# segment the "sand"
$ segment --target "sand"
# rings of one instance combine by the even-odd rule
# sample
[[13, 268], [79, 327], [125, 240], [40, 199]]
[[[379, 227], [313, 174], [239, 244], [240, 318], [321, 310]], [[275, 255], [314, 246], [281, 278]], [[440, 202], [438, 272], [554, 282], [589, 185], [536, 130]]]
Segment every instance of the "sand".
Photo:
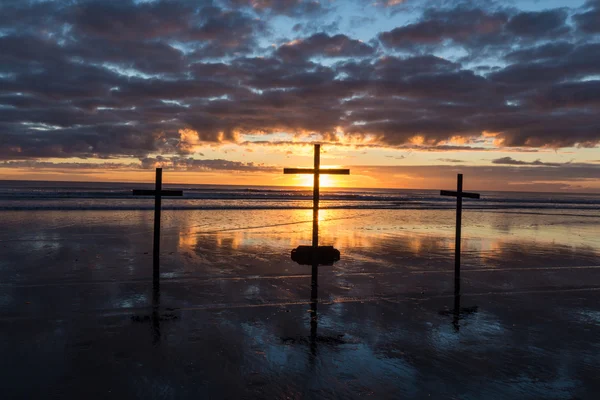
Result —
[[[390, 398], [414, 397], [453, 398], [594, 398], [600, 387], [596, 378], [600, 367], [600, 244], [598, 215], [589, 214], [467, 211], [463, 217], [463, 279], [459, 313], [454, 313], [453, 278], [453, 213], [449, 211], [385, 210], [329, 210], [321, 212], [321, 243], [341, 250], [341, 262], [319, 270], [318, 300], [311, 299], [311, 269], [290, 261], [290, 250], [311, 240], [310, 211], [210, 211], [163, 211], [160, 306], [154, 313], [152, 282], [152, 211], [3, 211], [3, 228], [0, 240], [0, 382], [4, 398]], [[318, 324], [310, 326], [316, 307]]]

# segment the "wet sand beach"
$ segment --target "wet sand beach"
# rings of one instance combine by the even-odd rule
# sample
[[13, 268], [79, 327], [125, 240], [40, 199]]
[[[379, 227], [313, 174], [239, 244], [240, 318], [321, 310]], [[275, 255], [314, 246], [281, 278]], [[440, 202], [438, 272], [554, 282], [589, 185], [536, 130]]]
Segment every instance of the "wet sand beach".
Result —
[[331, 267], [319, 267], [318, 299], [311, 295], [311, 268], [290, 261], [290, 250], [311, 240], [311, 210], [167, 210], [163, 211], [160, 296], [152, 287], [152, 211], [4, 211], [0, 248], [0, 357], [1, 385], [10, 398], [398, 398], [593, 398], [598, 391], [600, 315], [600, 246], [598, 213], [585, 211], [469, 210], [463, 216], [462, 297], [453, 297], [454, 212], [450, 210], [322, 210], [320, 214], [321, 245], [333, 245], [341, 251], [341, 260]]

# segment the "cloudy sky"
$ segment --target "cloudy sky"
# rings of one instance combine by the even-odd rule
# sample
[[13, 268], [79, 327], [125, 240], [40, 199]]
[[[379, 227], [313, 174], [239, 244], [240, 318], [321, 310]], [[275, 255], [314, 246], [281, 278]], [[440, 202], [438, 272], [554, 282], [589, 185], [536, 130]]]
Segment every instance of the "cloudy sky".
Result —
[[357, 187], [437, 188], [451, 186], [454, 174], [464, 172], [467, 188], [509, 190], [600, 192], [600, 0], [478, 0], [200, 0], [196, 1], [74, 0], [0, 0], [0, 179], [151, 181], [156, 165], [167, 169], [166, 182], [278, 185], [307, 183], [306, 177], [281, 175], [282, 168], [312, 165], [312, 143], [323, 143], [323, 165], [351, 167], [352, 176], [332, 178], [325, 183]]

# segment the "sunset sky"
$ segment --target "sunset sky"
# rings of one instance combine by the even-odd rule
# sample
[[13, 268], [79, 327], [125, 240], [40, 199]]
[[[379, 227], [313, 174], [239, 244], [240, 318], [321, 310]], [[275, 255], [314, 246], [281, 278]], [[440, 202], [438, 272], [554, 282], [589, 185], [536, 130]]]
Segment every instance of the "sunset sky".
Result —
[[600, 192], [600, 0], [516, 0], [512, 1], [396, 0], [224, 0], [188, 1], [76, 0], [56, 1], [0, 0], [0, 179], [100, 181], [151, 181], [155, 166], [165, 167], [165, 181], [176, 183], [263, 185], [309, 185], [308, 177], [281, 174], [284, 167], [311, 167], [313, 143], [322, 143], [322, 165], [351, 168], [351, 175], [327, 178], [325, 184], [355, 187], [448, 188], [457, 172], [464, 172], [467, 188], [485, 190]]

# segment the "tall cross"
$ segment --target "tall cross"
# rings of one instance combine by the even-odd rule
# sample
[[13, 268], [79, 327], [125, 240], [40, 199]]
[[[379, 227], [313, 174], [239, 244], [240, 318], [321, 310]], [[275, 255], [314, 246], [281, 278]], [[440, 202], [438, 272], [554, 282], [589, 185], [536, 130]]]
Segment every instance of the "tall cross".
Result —
[[318, 215], [319, 205], [320, 183], [320, 175], [324, 174], [347, 175], [351, 174], [349, 169], [320, 169], [320, 144], [314, 144], [314, 168], [310, 169], [304, 168], [284, 168], [284, 174], [313, 174], [314, 178], [313, 189], [313, 232], [312, 247], [316, 249], [318, 246]]
[[448, 191], [442, 190], [439, 195], [446, 196], [452, 196], [457, 198], [456, 223], [455, 246], [455, 294], [460, 294], [460, 266], [461, 244], [462, 202], [462, 197], [478, 199], [480, 198], [480, 194], [476, 193], [462, 192], [463, 184], [463, 174], [457, 174], [457, 191]]
[[160, 242], [160, 230], [161, 208], [161, 202], [162, 196], [183, 196], [183, 191], [179, 190], [162, 190], [162, 168], [156, 168], [156, 173], [155, 190], [133, 190], [133, 196], [155, 196], [154, 225], [153, 261], [153, 280], [156, 286], [159, 281], [159, 264]]

